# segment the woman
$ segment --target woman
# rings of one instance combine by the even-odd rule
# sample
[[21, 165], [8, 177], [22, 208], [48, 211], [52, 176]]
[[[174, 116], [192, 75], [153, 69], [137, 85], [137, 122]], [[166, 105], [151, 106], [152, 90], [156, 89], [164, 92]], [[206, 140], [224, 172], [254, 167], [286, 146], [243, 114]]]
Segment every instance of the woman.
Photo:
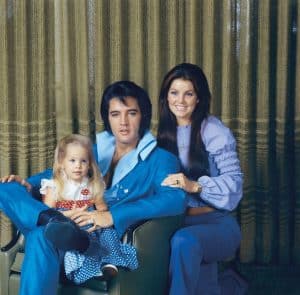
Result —
[[188, 195], [188, 204], [184, 227], [175, 233], [171, 243], [170, 280], [170, 295], [216, 294], [220, 294], [217, 273], [217, 262], [233, 256], [239, 246], [241, 237], [240, 230], [236, 220], [230, 215], [230, 211], [234, 210], [238, 204], [242, 196], [243, 175], [241, 171], [236, 148], [236, 142], [231, 132], [219, 119], [209, 114], [211, 96], [207, 80], [202, 70], [196, 65], [184, 63], [176, 66], [167, 73], [162, 84], [159, 99], [159, 111], [158, 144], [179, 157], [182, 169], [181, 173], [171, 174], [163, 181], [163, 185], [182, 188]]

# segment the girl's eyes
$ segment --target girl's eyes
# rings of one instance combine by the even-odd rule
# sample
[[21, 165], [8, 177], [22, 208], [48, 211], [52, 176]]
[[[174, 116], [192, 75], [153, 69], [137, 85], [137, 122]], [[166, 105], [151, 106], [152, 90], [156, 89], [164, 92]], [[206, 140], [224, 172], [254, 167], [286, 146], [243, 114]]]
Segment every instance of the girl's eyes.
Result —
[[[75, 163], [77, 161], [75, 159], [71, 159], [69, 160], [71, 163]], [[82, 162], [80, 163], [87, 163], [88, 161], [84, 159], [80, 161]]]

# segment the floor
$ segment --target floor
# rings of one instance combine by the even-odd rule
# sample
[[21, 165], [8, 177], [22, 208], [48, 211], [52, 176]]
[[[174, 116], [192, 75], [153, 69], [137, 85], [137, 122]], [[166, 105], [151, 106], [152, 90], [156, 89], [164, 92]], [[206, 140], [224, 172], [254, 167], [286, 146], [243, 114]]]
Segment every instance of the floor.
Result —
[[293, 266], [289, 265], [285, 266], [265, 266], [249, 265], [244, 264], [240, 265], [236, 265], [242, 275], [247, 281], [249, 285], [246, 295], [300, 295], [300, 266]]

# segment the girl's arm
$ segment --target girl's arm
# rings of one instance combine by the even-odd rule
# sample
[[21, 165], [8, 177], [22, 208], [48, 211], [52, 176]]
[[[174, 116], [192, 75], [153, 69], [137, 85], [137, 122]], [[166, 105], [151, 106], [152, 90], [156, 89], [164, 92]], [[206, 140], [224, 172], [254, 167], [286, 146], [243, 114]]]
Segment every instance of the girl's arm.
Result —
[[104, 212], [102, 211], [107, 211], [108, 209], [108, 208], [105, 202], [102, 197], [103, 196], [99, 197], [101, 196], [97, 196], [95, 199], [95, 206], [97, 210], [97, 211]]
[[[53, 189], [51, 187], [47, 187], [46, 190], [45, 194], [42, 195], [42, 199], [44, 203], [48, 206], [52, 208], [55, 208], [56, 206], [56, 200]], [[74, 208], [70, 210], [62, 211], [61, 212], [64, 216], [68, 217], [73, 216], [71, 215], [75, 213], [73, 212], [77, 212], [76, 208], [74, 206]]]
[[47, 187], [46, 190], [45, 194], [42, 195], [42, 199], [44, 203], [48, 206], [52, 208], [55, 208], [56, 202], [56, 198], [55, 198], [53, 189], [49, 187]]

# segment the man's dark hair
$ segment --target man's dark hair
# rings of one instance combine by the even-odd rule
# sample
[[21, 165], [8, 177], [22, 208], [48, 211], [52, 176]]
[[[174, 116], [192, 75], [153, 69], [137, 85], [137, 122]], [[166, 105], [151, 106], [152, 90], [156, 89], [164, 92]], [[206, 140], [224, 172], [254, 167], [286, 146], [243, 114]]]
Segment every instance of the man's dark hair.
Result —
[[140, 137], [144, 136], [145, 131], [149, 129], [150, 127], [152, 112], [152, 107], [150, 99], [147, 93], [144, 89], [137, 85], [133, 82], [129, 81], [117, 81], [106, 88], [102, 96], [101, 106], [100, 111], [101, 115], [104, 125], [106, 131], [111, 132], [111, 129], [108, 118], [109, 116], [109, 103], [111, 99], [116, 98], [126, 105], [126, 98], [129, 97], [136, 99], [141, 112], [141, 118], [142, 116], [139, 132]]

